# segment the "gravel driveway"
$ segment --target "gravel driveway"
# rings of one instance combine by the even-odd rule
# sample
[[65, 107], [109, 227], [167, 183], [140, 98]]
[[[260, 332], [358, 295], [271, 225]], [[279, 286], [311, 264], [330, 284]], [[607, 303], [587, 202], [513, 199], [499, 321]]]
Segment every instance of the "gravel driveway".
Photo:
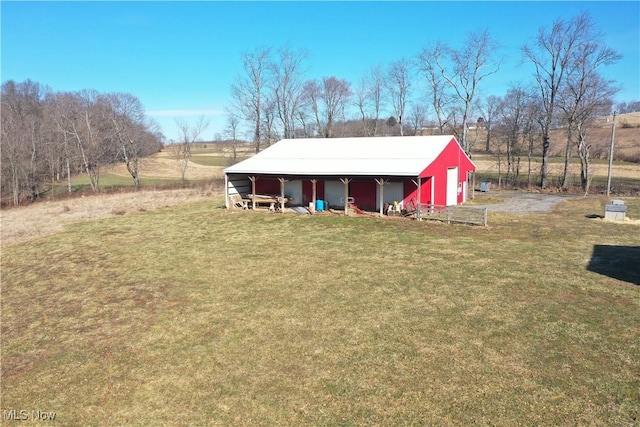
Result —
[[[558, 204], [564, 201], [569, 200], [581, 199], [584, 196], [535, 193], [509, 192], [488, 193], [476, 193], [473, 207], [484, 207], [490, 212], [525, 213], [533, 213], [550, 212]], [[482, 198], [495, 197], [504, 201], [496, 203], [492, 200], [492, 203], [482, 204]]]

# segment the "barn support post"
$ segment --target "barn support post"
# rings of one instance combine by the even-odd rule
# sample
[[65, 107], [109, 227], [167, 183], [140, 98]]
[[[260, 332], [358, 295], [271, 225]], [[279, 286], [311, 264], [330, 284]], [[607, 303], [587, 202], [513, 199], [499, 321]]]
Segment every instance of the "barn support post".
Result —
[[472, 201], [475, 197], [475, 171], [472, 171], [468, 173], [470, 174], [472, 179], [471, 195], [471, 199]]
[[352, 180], [348, 178], [342, 178], [340, 179], [344, 186], [344, 213], [346, 217], [348, 214], [349, 200], [348, 202], [349, 196], [349, 184]]
[[280, 183], [280, 210], [283, 214], [284, 213], [285, 201], [285, 185], [286, 179], [284, 178], [278, 178], [278, 179]]
[[379, 205], [379, 210], [380, 216], [384, 216], [384, 186], [388, 181], [382, 178], [378, 179], [374, 179], [378, 184], [380, 189], [379, 192], [380, 196]]
[[416, 185], [417, 189], [417, 198], [416, 215], [418, 220], [420, 221], [422, 220], [421, 209], [421, 205], [422, 201], [421, 196], [421, 178], [417, 176], [417, 180], [412, 180], [412, 182]]
[[256, 209], [256, 205], [255, 201], [256, 197], [256, 186], [257, 176], [249, 176], [249, 180], [251, 181], [252, 185], [252, 209], [254, 210]]
[[225, 194], [225, 206], [228, 210], [230, 208], [230, 204], [229, 187], [229, 181], [228, 176], [226, 173], [224, 178]]
[[312, 202], [313, 210], [315, 211], [316, 202], [317, 194], [317, 186], [316, 188], [317, 183], [317, 179], [311, 179], [312, 187]]
[[417, 183], [418, 187], [417, 191], [418, 195], [417, 213], [417, 217], [420, 222], [422, 220], [421, 205], [422, 205], [421, 188], [422, 181], [420, 177], [418, 177]]
[[[435, 204], [435, 178], [436, 180], [435, 176], [432, 176], [431, 179], [431, 205], [434, 206]], [[434, 210], [435, 209], [431, 209], [430, 212], [433, 212]]]

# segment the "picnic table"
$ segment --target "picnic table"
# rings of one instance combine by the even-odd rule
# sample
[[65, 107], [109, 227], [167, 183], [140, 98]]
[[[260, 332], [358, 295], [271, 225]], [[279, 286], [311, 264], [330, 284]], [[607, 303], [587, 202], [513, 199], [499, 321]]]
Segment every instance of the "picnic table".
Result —
[[[255, 194], [255, 198], [253, 194], [248, 194], [246, 197], [249, 201], [255, 203], [256, 206], [261, 205], [269, 205], [269, 209], [276, 209], [280, 208], [281, 196], [269, 195], [263, 195]], [[283, 200], [283, 204], [286, 204], [289, 200], [286, 196]]]

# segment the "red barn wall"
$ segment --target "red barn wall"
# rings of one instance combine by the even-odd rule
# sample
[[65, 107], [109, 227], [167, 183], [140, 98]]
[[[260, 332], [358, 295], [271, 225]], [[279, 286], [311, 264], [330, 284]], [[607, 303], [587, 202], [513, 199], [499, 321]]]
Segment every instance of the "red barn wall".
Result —
[[350, 182], [349, 187], [350, 196], [354, 198], [354, 203], [358, 208], [370, 211], [375, 211], [377, 208], [376, 204], [377, 198], [377, 189], [378, 185], [375, 180], [371, 179], [366, 181], [357, 181], [355, 180]]
[[280, 182], [277, 178], [268, 178], [260, 177], [256, 180], [255, 187], [256, 194], [273, 195], [278, 195], [281, 193]]
[[[447, 173], [448, 168], [458, 167], [458, 183], [466, 182], [468, 173], [475, 170], [474, 166], [460, 147], [453, 139], [445, 148], [432, 164], [427, 167], [420, 175], [422, 177], [432, 177], [435, 181], [433, 203], [437, 205], [446, 205]], [[464, 194], [460, 191], [457, 195], [457, 203], [463, 203]]]
[[[416, 183], [417, 179], [406, 179], [404, 182], [404, 196], [403, 205], [405, 208], [410, 207], [417, 208], [418, 196], [418, 189]], [[431, 190], [431, 178], [421, 178], [420, 199], [420, 203], [425, 204], [433, 204]]]

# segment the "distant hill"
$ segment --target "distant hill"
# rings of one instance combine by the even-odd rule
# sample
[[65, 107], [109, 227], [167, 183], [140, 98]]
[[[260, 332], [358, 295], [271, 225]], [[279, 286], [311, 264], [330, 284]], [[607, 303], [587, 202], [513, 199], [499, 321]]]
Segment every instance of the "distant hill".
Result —
[[[632, 162], [640, 163], [640, 112], [616, 115], [616, 125], [614, 159]], [[587, 136], [588, 142], [591, 146], [590, 150], [591, 158], [596, 159], [607, 159], [610, 147], [612, 128], [612, 115], [598, 119], [593, 127], [588, 130]], [[551, 132], [551, 157], [564, 157], [566, 142], [566, 129], [556, 129]], [[469, 131], [470, 138], [477, 139], [473, 150], [482, 153], [487, 132], [483, 129]], [[535, 155], [539, 156], [540, 147], [537, 146]], [[572, 153], [577, 156], [575, 148]]]
[[[640, 112], [634, 112], [632, 113], [621, 114], [616, 116], [616, 121], [614, 159], [640, 163]], [[592, 145], [590, 153], [593, 158], [608, 158], [611, 140], [612, 128], [612, 116], [606, 116], [597, 120], [596, 126], [588, 132], [587, 137]], [[564, 141], [560, 144], [564, 147]]]

